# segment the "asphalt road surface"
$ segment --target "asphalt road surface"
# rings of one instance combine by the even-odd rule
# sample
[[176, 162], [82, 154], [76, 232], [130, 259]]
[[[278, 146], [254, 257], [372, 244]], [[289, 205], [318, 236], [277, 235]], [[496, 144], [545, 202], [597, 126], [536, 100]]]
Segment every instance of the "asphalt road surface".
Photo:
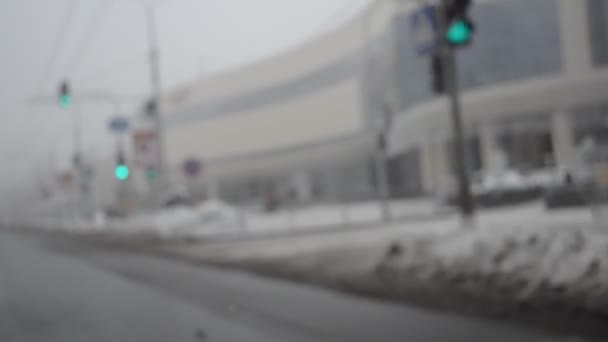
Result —
[[263, 341], [314, 342], [469, 342], [474, 341], [517, 342], [582, 341], [574, 338], [552, 336], [506, 324], [431, 312], [401, 305], [392, 305], [349, 296], [325, 290], [270, 280], [247, 274], [185, 264], [164, 258], [80, 246], [77, 242], [48, 240], [41, 237], [0, 233], [0, 342], [51, 342], [106, 342], [202, 341], [249, 342]]

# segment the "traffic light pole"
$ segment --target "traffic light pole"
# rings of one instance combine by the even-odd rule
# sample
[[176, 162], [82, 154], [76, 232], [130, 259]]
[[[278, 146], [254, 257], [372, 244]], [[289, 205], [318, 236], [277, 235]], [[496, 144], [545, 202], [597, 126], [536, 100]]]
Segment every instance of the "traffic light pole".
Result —
[[464, 133], [459, 88], [457, 64], [454, 49], [450, 47], [445, 38], [445, 34], [448, 25], [447, 20], [447, 10], [450, 0], [441, 0], [438, 17], [439, 47], [443, 68], [444, 81], [449, 99], [449, 107], [453, 133], [454, 145], [453, 152], [455, 155], [456, 168], [458, 183], [458, 202], [462, 216], [465, 221], [471, 221], [474, 214], [474, 205], [470, 189], [470, 181], [467, 166], [467, 162], [464, 138]]
[[82, 199], [84, 198], [83, 189], [83, 179], [81, 169], [82, 157], [81, 140], [82, 136], [80, 132], [81, 126], [81, 117], [78, 103], [76, 103], [72, 109], [72, 132], [73, 154], [72, 164], [74, 171], [75, 184], [74, 189], [74, 215], [77, 216], [82, 213]]
[[[380, 209], [381, 220], [385, 222], [392, 220], [392, 214], [390, 206], [390, 188], [388, 172], [387, 139], [390, 128], [391, 113], [388, 112], [384, 96], [378, 96], [374, 88], [372, 97], [367, 104], [375, 111], [373, 114], [378, 116], [373, 124], [375, 131], [375, 154], [373, 159], [378, 202]], [[364, 45], [363, 60], [361, 66], [362, 79], [365, 85], [366, 94], [369, 94], [369, 75], [374, 71], [369, 67], [373, 60], [371, 48], [372, 20], [378, 8], [377, 4], [373, 4], [369, 9], [365, 15], [362, 30]], [[378, 113], [378, 107], [382, 110]]]

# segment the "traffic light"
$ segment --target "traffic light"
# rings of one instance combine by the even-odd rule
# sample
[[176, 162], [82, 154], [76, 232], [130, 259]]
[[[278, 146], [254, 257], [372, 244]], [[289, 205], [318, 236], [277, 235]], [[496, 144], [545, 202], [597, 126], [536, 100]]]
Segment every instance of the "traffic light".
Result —
[[117, 159], [117, 163], [115, 167], [115, 176], [117, 180], [121, 181], [125, 181], [129, 178], [130, 172], [129, 166], [128, 166], [122, 153], [120, 152], [119, 151]]
[[438, 53], [432, 54], [430, 67], [431, 75], [431, 89], [434, 93], [439, 94], [443, 94], [445, 91], [445, 81], [443, 69], [443, 65], [441, 57]]
[[72, 102], [72, 98], [69, 84], [67, 81], [63, 81], [60, 85], [59, 90], [59, 99], [60, 105], [64, 108], [68, 108], [70, 107]]
[[146, 178], [147, 178], [149, 182], [153, 182], [157, 180], [158, 176], [158, 171], [154, 168], [148, 168], [146, 172]]
[[472, 22], [468, 13], [473, 0], [449, 0], [445, 13], [447, 26], [446, 24], [445, 38], [450, 46], [457, 48], [466, 46], [470, 44], [473, 38], [475, 27], [474, 23]]
[[144, 103], [144, 113], [147, 117], [152, 118], [153, 118], [158, 114], [158, 110], [157, 101], [154, 99], [150, 99]]

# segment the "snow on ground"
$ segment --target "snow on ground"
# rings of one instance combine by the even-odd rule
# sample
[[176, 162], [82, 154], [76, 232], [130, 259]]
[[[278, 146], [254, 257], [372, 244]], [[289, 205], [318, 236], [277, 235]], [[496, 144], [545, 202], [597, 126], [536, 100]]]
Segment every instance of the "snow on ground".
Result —
[[[338, 250], [346, 248], [372, 248], [378, 246], [385, 246], [393, 241], [401, 239], [412, 239], [417, 237], [428, 238], [440, 238], [444, 236], [449, 236], [462, 230], [459, 218], [455, 215], [449, 215], [423, 220], [408, 222], [399, 221], [387, 223], [378, 223], [356, 230], [334, 231], [293, 237], [248, 239], [205, 244], [205, 248], [200, 248], [196, 245], [189, 247], [195, 255], [234, 259], [238, 259], [290, 257], [308, 253], [320, 253], [330, 250]], [[547, 212], [539, 202], [528, 205], [490, 210], [480, 212], [477, 222], [478, 227], [491, 226], [497, 230], [506, 229], [512, 224], [540, 226], [591, 226], [593, 221], [588, 209], [579, 209], [551, 212]]]
[[[182, 206], [164, 209], [160, 211], [140, 213], [127, 219], [86, 221], [71, 218], [63, 219], [48, 219], [43, 222], [42, 226], [55, 228], [63, 227], [68, 230], [81, 232], [105, 230], [109, 233], [124, 234], [144, 234], [157, 236], [161, 238], [196, 238], [221, 235], [254, 235], [258, 233], [285, 232], [320, 230], [342, 226], [367, 224], [371, 225], [381, 221], [380, 208], [377, 202], [363, 202], [344, 205], [336, 204], [315, 205], [294, 209], [286, 209], [271, 213], [256, 211], [247, 211], [233, 207], [221, 201], [211, 200], [193, 208]], [[395, 217], [427, 217], [446, 209], [436, 206], [431, 200], [411, 200], [407, 201], [392, 201], [391, 211]]]
[[[608, 236], [604, 230], [587, 222], [556, 224], [556, 219], [549, 219], [545, 225], [541, 220], [529, 222], [507, 221], [494, 224], [490, 223], [480, 224], [476, 230], [465, 231], [448, 237], [429, 240], [402, 239], [394, 242], [399, 248], [391, 255], [387, 254], [378, 265], [392, 286], [406, 287], [414, 280], [424, 283], [449, 288], [453, 291], [465, 293], [484, 293], [520, 301], [548, 304], [558, 303], [572, 307], [608, 312]], [[566, 212], [555, 215], [564, 219], [579, 213]]]
[[133, 231], [156, 233], [159, 237], [164, 238], [177, 237], [181, 236], [188, 237], [196, 237], [227, 232], [238, 232], [244, 228], [244, 224], [242, 215], [239, 211], [223, 202], [214, 200], [210, 200], [194, 208], [179, 206], [152, 213], [141, 214], [130, 218], [128, 220], [115, 222], [115, 228], [135, 232]]
[[358, 284], [381, 283], [384, 291], [395, 291], [395, 297], [411, 286], [435, 287], [462, 293], [485, 293], [514, 302], [543, 300], [563, 303], [585, 309], [608, 310], [608, 226], [598, 226], [588, 209], [566, 210], [547, 212], [540, 203], [518, 207], [481, 212], [474, 228], [464, 229], [458, 218], [454, 216], [424, 222], [396, 223], [357, 231], [324, 233], [305, 236], [216, 242], [171, 246], [171, 252], [186, 258], [225, 263], [240, 266], [269, 264], [271, 271], [281, 275], [288, 274], [308, 279], [323, 278], [341, 286], [353, 281]]
[[[246, 213], [246, 222], [248, 231], [258, 232], [262, 231], [299, 230], [315, 229], [319, 227], [329, 227], [339, 225], [369, 224], [381, 221], [381, 209], [377, 201], [340, 204], [325, 204], [293, 209], [285, 209], [274, 213], [254, 212]], [[443, 209], [428, 199], [420, 199], [418, 200], [396, 200], [390, 202], [391, 213], [396, 217], [419, 217], [432, 215]]]
[[[384, 224], [372, 223], [378, 220], [379, 208], [375, 202], [352, 205], [346, 213], [340, 206], [321, 206], [273, 214], [251, 213], [246, 215], [220, 202], [210, 202], [193, 210], [183, 208], [132, 219], [128, 225], [109, 227], [115, 231], [144, 229], [165, 236], [207, 236], [227, 233], [246, 233], [243, 238], [208, 240], [199, 243], [169, 244], [166, 251], [185, 258], [247, 266], [253, 263], [271, 265], [272, 272], [288, 272], [312, 277], [327, 278], [342, 285], [357, 281], [358, 286], [373, 284], [397, 296], [413, 286], [470, 294], [485, 293], [508, 300], [566, 304], [580, 308], [598, 310], [608, 313], [608, 221], [597, 222], [588, 208], [547, 211], [540, 202], [518, 206], [481, 211], [472, 226], [464, 226], [457, 215], [444, 215], [430, 219], [407, 222], [397, 221]], [[251, 238], [252, 234], [263, 232], [304, 230], [343, 223], [346, 217], [350, 223], [371, 223], [357, 230], [332, 230], [305, 235], [264, 237]], [[399, 215], [432, 215], [436, 208], [430, 201], [402, 202]]]

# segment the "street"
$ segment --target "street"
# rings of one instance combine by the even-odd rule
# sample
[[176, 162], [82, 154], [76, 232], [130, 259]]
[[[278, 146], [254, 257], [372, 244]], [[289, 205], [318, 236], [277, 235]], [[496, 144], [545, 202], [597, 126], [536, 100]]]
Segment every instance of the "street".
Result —
[[0, 320], [0, 341], [266, 341], [435, 341], [466, 342], [475, 341], [572, 341], [562, 337], [550, 336], [501, 323], [429, 312], [421, 309], [366, 300], [324, 290], [270, 280], [247, 274], [223, 271], [202, 266], [189, 265], [158, 257], [84, 247], [72, 241], [52, 239], [40, 236], [0, 233], [0, 313], [4, 319]]

